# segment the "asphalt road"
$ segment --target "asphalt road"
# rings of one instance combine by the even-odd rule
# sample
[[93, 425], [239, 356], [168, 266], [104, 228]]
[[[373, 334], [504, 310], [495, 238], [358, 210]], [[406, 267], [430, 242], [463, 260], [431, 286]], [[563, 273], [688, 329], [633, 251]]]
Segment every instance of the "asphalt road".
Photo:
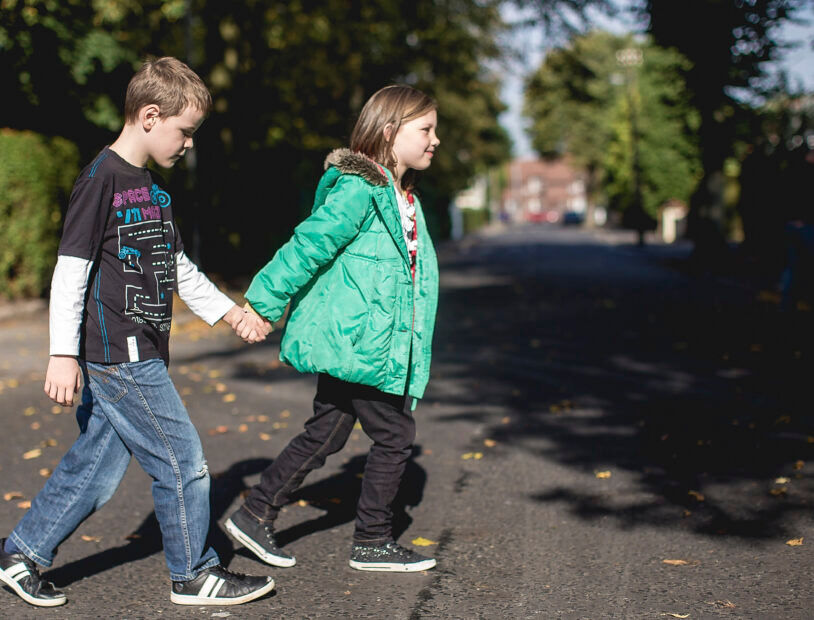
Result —
[[[232, 570], [272, 574], [278, 584], [272, 596], [241, 607], [183, 608], [169, 603], [169, 584], [147, 478], [134, 463], [116, 495], [63, 545], [54, 567], [44, 573], [69, 595], [69, 604], [52, 610], [32, 608], [6, 590], [0, 592], [0, 617], [9, 618], [485, 618], [725, 618], [810, 619], [814, 614], [812, 587], [814, 429], [809, 398], [814, 356], [810, 310], [781, 315], [773, 290], [689, 268], [685, 249], [654, 246], [639, 251], [626, 234], [539, 227], [494, 230], [441, 248], [442, 292], [431, 387], [418, 409], [418, 442], [398, 501], [396, 527], [402, 544], [424, 538], [439, 567], [426, 573], [399, 575], [354, 572], [347, 565], [356, 499], [368, 441], [358, 429], [343, 451], [311, 476], [278, 521], [279, 538], [299, 561], [290, 569], [267, 568], [232, 542], [221, 526], [260, 472], [299, 429], [309, 413], [315, 380], [278, 364], [278, 335], [258, 347], [241, 344], [224, 326], [211, 329], [181, 311], [174, 328], [172, 373], [202, 437], [213, 476], [213, 543]], [[0, 395], [4, 420], [0, 480], [0, 537], [11, 529], [75, 435], [72, 411], [53, 407], [41, 391], [47, 348], [47, 319], [42, 310], [30, 309], [0, 323]]]

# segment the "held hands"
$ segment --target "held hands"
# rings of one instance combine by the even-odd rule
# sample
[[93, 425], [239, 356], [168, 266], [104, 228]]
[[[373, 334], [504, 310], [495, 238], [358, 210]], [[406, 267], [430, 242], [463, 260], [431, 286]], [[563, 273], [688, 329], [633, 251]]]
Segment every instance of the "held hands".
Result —
[[54, 355], [50, 357], [45, 380], [44, 391], [53, 401], [62, 406], [72, 406], [74, 402], [74, 395], [78, 392], [81, 385], [81, 372], [77, 359], [72, 356]]
[[255, 310], [247, 302], [242, 310], [236, 305], [231, 308], [223, 318], [232, 328], [239, 337], [248, 343], [257, 343], [265, 340], [267, 335], [272, 331], [272, 324], [254, 311]]

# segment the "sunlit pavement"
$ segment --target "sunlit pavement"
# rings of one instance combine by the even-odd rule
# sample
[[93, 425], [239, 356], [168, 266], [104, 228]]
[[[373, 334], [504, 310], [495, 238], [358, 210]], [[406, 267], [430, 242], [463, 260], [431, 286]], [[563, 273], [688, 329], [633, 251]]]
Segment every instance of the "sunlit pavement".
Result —
[[[814, 434], [808, 388], [814, 371], [810, 312], [779, 313], [774, 291], [686, 267], [687, 247], [650, 246], [639, 250], [630, 234], [536, 226], [496, 229], [441, 247], [441, 302], [431, 387], [418, 409], [417, 448], [395, 509], [398, 539], [438, 558], [438, 569], [413, 575], [358, 573], [347, 566], [356, 497], [368, 441], [357, 429], [343, 451], [312, 475], [278, 521], [281, 542], [298, 558], [295, 568], [268, 568], [278, 584], [273, 596], [239, 608], [183, 608], [173, 607], [147, 477], [134, 465], [111, 502], [89, 519], [62, 547], [56, 566], [45, 573], [70, 597], [61, 617], [412, 618], [810, 618], [814, 600], [811, 590]], [[279, 335], [256, 347], [241, 344], [225, 327], [210, 328], [181, 311], [174, 327], [172, 373], [202, 437], [213, 477], [213, 543], [233, 570], [262, 573], [267, 568], [233, 544], [221, 527], [245, 489], [301, 426], [309, 413], [315, 382], [277, 363]], [[0, 537], [8, 533], [76, 433], [70, 410], [52, 406], [41, 390], [47, 355], [47, 318], [42, 311], [0, 323], [0, 391], [3, 401], [5, 450], [0, 455]], [[0, 605], [6, 618], [40, 618], [42, 613], [3, 590]]]

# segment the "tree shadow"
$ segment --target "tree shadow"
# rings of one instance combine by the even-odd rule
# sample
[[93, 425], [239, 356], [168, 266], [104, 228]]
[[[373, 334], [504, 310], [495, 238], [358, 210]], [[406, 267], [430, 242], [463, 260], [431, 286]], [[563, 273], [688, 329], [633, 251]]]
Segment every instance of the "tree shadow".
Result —
[[[534, 242], [520, 234], [474, 246], [467, 254], [448, 256], [442, 268], [442, 286], [433, 370], [456, 385], [453, 397], [431, 382], [427, 400], [446, 405], [452, 412], [435, 416], [438, 421], [467, 420], [485, 425], [485, 433], [499, 442], [588, 474], [577, 489], [549, 479], [528, 495], [540, 502], [555, 502], [584, 519], [612, 516], [620, 527], [647, 525], [679, 526], [699, 533], [762, 538], [786, 536], [794, 515], [807, 514], [814, 499], [814, 482], [805, 463], [814, 459], [814, 420], [809, 403], [814, 353], [814, 334], [810, 314], [783, 315], [770, 294], [739, 282], [726, 282], [712, 274], [674, 268], [687, 258], [659, 249], [652, 251], [591, 243], [589, 238], [566, 244]], [[620, 495], [613, 484], [593, 478], [599, 470], [633, 480], [633, 490]], [[500, 459], [500, 448], [486, 454]]]
[[[356, 514], [356, 500], [359, 495], [366, 457], [360, 455], [349, 460], [338, 473], [300, 489], [292, 496], [290, 504], [302, 500], [325, 511], [324, 515], [281, 531], [278, 535], [278, 542], [283, 546], [305, 536], [353, 521]], [[62, 587], [126, 563], [143, 559], [162, 551], [162, 536], [156, 516], [152, 511], [137, 529], [126, 537], [126, 543], [49, 570], [44, 574], [45, 578]], [[260, 473], [274, 461], [267, 459], [249, 459], [234, 464], [223, 472], [213, 473], [210, 491], [211, 502], [209, 542], [218, 554], [223, 564], [228, 566], [236, 554], [234, 541], [219, 527], [218, 523], [237, 499], [249, 489], [243, 478]], [[421, 446], [415, 446], [406, 468], [399, 491], [393, 503], [393, 534], [396, 539], [406, 531], [412, 520], [406, 508], [420, 505], [427, 477], [426, 472], [414, 459], [421, 453]], [[240, 547], [236, 553], [254, 559], [254, 555]]]

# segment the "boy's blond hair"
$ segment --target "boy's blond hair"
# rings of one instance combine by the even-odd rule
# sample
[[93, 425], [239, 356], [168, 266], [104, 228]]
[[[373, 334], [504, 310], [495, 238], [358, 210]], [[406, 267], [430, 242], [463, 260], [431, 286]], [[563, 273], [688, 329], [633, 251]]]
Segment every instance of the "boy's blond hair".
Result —
[[212, 98], [201, 78], [184, 63], [173, 57], [162, 57], [145, 61], [130, 81], [126, 93], [124, 113], [126, 123], [136, 122], [139, 110], [146, 105], [158, 104], [160, 117], [180, 116], [189, 105], [208, 115], [212, 107]]

